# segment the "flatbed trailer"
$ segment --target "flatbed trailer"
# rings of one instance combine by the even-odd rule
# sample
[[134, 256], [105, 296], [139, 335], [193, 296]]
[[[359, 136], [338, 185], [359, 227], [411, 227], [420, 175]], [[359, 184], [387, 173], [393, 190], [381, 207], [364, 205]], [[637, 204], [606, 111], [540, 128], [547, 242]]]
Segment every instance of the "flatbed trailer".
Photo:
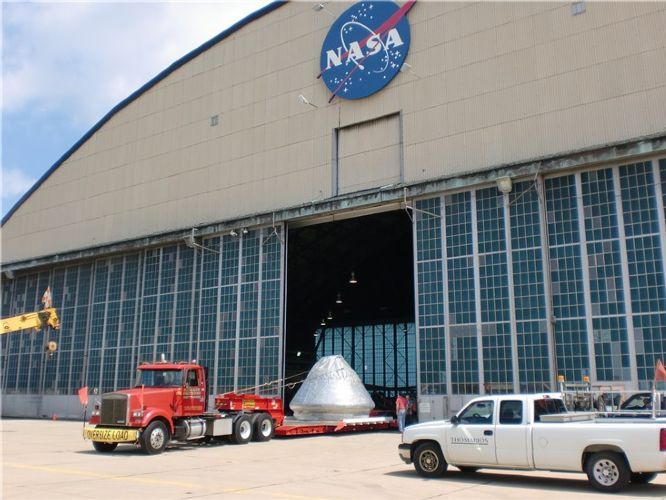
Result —
[[218, 411], [223, 412], [243, 411], [251, 413], [258, 412], [269, 412], [275, 423], [274, 436], [281, 437], [326, 434], [348, 432], [364, 432], [397, 428], [397, 422], [392, 417], [384, 416], [374, 416], [351, 418], [340, 420], [299, 420], [285, 416], [283, 411], [282, 400], [274, 398], [267, 398], [251, 394], [224, 393], [215, 397], [215, 406]]
[[397, 428], [397, 424], [394, 418], [388, 417], [368, 417], [350, 418], [337, 421], [300, 421], [286, 416], [281, 426], [277, 426], [275, 430], [275, 437], [284, 437], [306, 435], [326, 434], [350, 432], [366, 432], [371, 431], [393, 429]]

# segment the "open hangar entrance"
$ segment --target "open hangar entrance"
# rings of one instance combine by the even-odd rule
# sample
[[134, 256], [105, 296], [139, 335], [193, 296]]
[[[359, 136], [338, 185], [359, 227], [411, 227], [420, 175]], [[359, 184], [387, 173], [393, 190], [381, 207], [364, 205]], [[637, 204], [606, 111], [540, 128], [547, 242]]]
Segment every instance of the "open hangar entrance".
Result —
[[288, 229], [287, 248], [287, 264], [285, 366], [286, 387], [284, 396], [287, 405], [299, 387], [298, 381], [303, 380], [314, 363], [323, 356], [338, 354], [356, 371], [375, 401], [377, 408], [388, 407], [398, 391], [416, 392], [416, 362], [412, 222], [404, 209], [353, 217], [291, 225]]

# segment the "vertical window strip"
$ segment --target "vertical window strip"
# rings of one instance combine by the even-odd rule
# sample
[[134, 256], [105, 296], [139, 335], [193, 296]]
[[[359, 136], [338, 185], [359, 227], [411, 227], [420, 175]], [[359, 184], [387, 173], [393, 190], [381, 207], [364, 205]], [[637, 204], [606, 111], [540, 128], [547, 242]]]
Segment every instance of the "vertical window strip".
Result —
[[414, 218], [416, 241], [416, 269], [419, 330], [419, 348], [420, 394], [447, 394], [446, 357], [446, 347], [444, 323], [444, 289], [442, 235], [441, 199], [437, 197], [424, 200], [418, 200], [415, 205]]
[[548, 337], [544, 282], [544, 273], [541, 246], [541, 227], [540, 206], [536, 184], [532, 182], [516, 182], [510, 196], [510, 214], [514, 305], [516, 317], [517, 348], [520, 388], [520, 392], [538, 392], [548, 390], [550, 385], [550, 358], [548, 348]]
[[574, 174], [545, 180], [545, 185], [547, 230], [548, 228], [552, 302], [554, 321], [555, 352], [558, 375], [563, 375], [566, 381], [575, 382], [582, 381], [583, 377], [590, 374], [589, 353], [585, 305], [582, 262], [580, 251], [579, 217], [577, 203], [576, 182]]
[[484, 393], [513, 393], [513, 371], [508, 273], [507, 263], [503, 195], [494, 187], [476, 191], [476, 205], [478, 240], [480, 314], [478, 320], [481, 324], [484, 380]]
[[620, 166], [619, 171], [624, 227], [629, 292], [631, 296], [632, 330], [635, 349], [636, 368], [639, 388], [650, 389], [654, 374], [654, 368], [657, 359], [663, 359], [666, 353], [663, 326], [666, 313], [666, 305], [663, 252], [660, 234], [660, 218], [659, 201], [663, 201], [663, 192], [661, 199], [656, 198], [662, 185], [655, 182], [655, 175], [660, 175], [660, 170], [653, 168], [651, 161], [638, 163]]
[[596, 373], [596, 380], [601, 381], [621, 381], [630, 379], [628, 352], [625, 301], [619, 238], [616, 199], [616, 189], [612, 168], [580, 173], [583, 200], [590, 294]]
[[446, 253], [447, 282], [448, 288], [447, 298], [450, 347], [450, 376], [453, 394], [478, 394], [479, 371], [477, 351], [478, 347], [477, 330], [476, 302], [472, 210], [471, 192], [464, 192], [445, 196]]

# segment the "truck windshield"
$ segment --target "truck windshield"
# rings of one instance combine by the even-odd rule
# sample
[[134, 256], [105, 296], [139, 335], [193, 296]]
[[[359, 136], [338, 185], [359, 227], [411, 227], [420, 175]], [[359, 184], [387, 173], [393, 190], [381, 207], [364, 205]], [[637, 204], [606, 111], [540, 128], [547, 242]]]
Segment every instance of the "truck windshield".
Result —
[[169, 370], [165, 369], [159, 370], [138, 369], [137, 372], [136, 387], [144, 386], [145, 387], [180, 387], [182, 384], [182, 370]]

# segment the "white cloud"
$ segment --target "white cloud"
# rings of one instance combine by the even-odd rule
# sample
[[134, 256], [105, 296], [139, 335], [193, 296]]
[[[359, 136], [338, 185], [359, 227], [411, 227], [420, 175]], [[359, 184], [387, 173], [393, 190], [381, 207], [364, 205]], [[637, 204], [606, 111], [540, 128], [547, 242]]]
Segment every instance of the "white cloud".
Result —
[[[67, 148], [63, 146], [53, 159], [35, 158], [34, 151], [45, 151], [44, 144], [72, 145], [113, 107], [174, 62], [241, 19], [267, 4], [271, 0], [226, 0], [203, 2], [173, 1], [153, 2], [115, 1], [30, 2], [5, 0], [0, 7], [2, 46], [2, 99], [0, 103], [2, 115], [2, 155], [11, 168], [3, 165], [2, 200], [4, 213]], [[43, 131], [45, 135], [36, 135], [37, 131]]]
[[27, 176], [23, 171], [12, 168], [4, 168], [0, 179], [0, 183], [2, 186], [2, 196], [3, 200], [10, 198], [14, 198], [19, 196], [26, 192], [38, 179]]
[[44, 112], [65, 111], [73, 122], [91, 126], [114, 106], [176, 60], [269, 1], [254, 1], [133, 3], [82, 2], [74, 3], [6, 3], [3, 7], [3, 113], [17, 113], [27, 106]]

